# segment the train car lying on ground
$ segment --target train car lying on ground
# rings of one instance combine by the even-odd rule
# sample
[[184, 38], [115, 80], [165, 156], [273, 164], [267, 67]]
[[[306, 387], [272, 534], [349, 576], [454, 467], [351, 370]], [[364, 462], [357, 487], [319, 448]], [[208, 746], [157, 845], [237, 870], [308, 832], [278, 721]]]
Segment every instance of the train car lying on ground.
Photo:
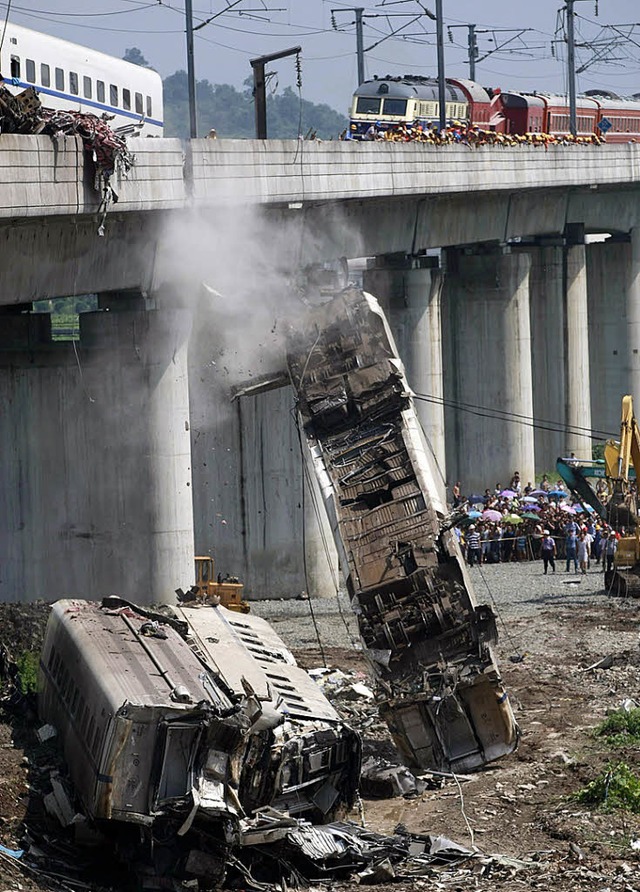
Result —
[[458, 541], [447, 519], [442, 480], [417, 418], [408, 384], [383, 312], [374, 298], [352, 288], [311, 311], [291, 334], [288, 350], [288, 365], [314, 469], [331, 522], [362, 639], [376, 682], [377, 705], [409, 765], [458, 772], [476, 769], [515, 750], [519, 734], [491, 649], [497, 638], [494, 615], [489, 607], [476, 605]]
[[352, 806], [359, 780], [360, 742], [357, 734], [345, 725], [309, 676], [296, 665], [292, 655], [265, 621], [217, 607], [172, 608], [169, 613], [154, 613], [112, 596], [101, 603], [67, 599], [55, 603], [48, 623], [40, 662], [39, 711], [41, 719], [57, 728], [73, 785], [86, 815], [117, 841], [122, 857], [136, 865], [146, 888], [154, 888], [158, 876], [177, 879], [204, 874], [212, 886], [221, 879], [239, 843], [241, 819], [268, 805], [314, 822], [331, 820]]

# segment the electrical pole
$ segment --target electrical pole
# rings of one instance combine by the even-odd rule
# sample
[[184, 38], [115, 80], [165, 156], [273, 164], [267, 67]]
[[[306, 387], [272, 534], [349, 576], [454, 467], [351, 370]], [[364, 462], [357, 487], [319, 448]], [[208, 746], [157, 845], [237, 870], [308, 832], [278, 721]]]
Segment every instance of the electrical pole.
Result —
[[363, 83], [365, 79], [364, 64], [363, 24], [363, 8], [355, 8], [356, 39], [357, 57], [357, 66], [358, 86]]
[[254, 96], [256, 139], [267, 139], [266, 91], [265, 66], [268, 62], [289, 56], [298, 54], [302, 51], [300, 45], [292, 48], [259, 57], [250, 61], [253, 70], [254, 84], [253, 92]]
[[468, 51], [469, 73], [469, 78], [471, 81], [475, 81], [476, 73], [476, 60], [478, 53], [477, 41], [475, 32], [476, 26], [475, 24], [468, 24]]
[[436, 0], [436, 23], [437, 45], [437, 69], [438, 85], [439, 107], [439, 127], [440, 131], [446, 130], [446, 94], [444, 54], [443, 1], [444, 0]]
[[196, 100], [195, 77], [194, 54], [193, 19], [192, 0], [185, 0], [186, 33], [187, 53], [187, 70], [188, 86], [189, 106], [190, 136], [192, 139], [197, 137], [197, 117]]
[[569, 131], [575, 138], [577, 135], [576, 85], [575, 58], [574, 8], [574, 0], [566, 0], [567, 36], [567, 72], [569, 99]]

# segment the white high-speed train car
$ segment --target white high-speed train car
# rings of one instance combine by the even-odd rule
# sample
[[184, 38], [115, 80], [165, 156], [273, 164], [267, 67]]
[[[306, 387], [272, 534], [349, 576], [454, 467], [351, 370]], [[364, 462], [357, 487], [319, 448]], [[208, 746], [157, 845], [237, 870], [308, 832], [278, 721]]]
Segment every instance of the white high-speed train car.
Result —
[[157, 72], [82, 46], [8, 22], [0, 57], [0, 69], [7, 87], [14, 93], [31, 86], [35, 88], [43, 105], [53, 109], [76, 110], [100, 115], [104, 113], [115, 116], [109, 123], [113, 130], [141, 123], [141, 135], [163, 136], [163, 118], [162, 80]]

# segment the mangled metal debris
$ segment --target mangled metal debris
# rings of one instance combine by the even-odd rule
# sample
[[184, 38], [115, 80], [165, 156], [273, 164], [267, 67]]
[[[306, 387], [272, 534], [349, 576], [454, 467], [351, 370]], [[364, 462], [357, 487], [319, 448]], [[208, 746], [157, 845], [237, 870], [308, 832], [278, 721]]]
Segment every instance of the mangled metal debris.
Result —
[[[39, 706], [40, 718], [57, 729], [71, 779], [86, 815], [117, 837], [122, 857], [136, 864], [150, 883], [161, 867], [164, 876], [197, 875], [201, 868], [210, 879], [221, 879], [239, 844], [240, 821], [266, 805], [314, 822], [331, 820], [349, 810], [356, 794], [360, 765], [360, 742], [265, 621], [253, 616], [240, 616], [221, 607], [169, 608], [159, 614], [111, 596], [100, 603], [66, 599], [53, 605], [41, 656]], [[71, 810], [58, 789], [50, 804], [68, 819]]]
[[313, 308], [289, 336], [288, 365], [314, 469], [331, 522], [367, 656], [376, 680], [376, 700], [396, 743], [409, 765], [461, 772], [476, 769], [514, 750], [518, 737], [517, 727], [491, 650], [498, 637], [492, 609], [476, 605], [457, 539], [446, 520], [446, 510], [435, 462], [419, 424], [406, 378], [383, 312], [374, 298], [351, 288], [326, 304]]
[[134, 157], [128, 149], [124, 138], [113, 131], [104, 116], [100, 117], [90, 113], [73, 110], [59, 110], [47, 108], [43, 106], [34, 88], [30, 87], [14, 96], [0, 81], [0, 133], [45, 134], [58, 141], [66, 136], [79, 136], [95, 170], [94, 187], [101, 197], [98, 213], [100, 220], [98, 235], [104, 235], [104, 223], [106, 214], [110, 206], [118, 201], [119, 185], [120, 178], [126, 177], [134, 163]]

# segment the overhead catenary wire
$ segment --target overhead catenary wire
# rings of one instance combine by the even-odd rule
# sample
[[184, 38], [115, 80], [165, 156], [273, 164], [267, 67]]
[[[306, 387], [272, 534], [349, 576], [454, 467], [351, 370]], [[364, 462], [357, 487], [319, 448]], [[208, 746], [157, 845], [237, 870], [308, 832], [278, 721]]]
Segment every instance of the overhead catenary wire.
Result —
[[555, 420], [537, 419], [533, 416], [502, 410], [492, 407], [469, 403], [432, 395], [415, 392], [413, 394], [415, 400], [441, 405], [491, 420], [512, 423], [516, 423], [536, 429], [584, 437], [597, 440], [614, 438], [618, 434], [607, 431], [563, 423]]

